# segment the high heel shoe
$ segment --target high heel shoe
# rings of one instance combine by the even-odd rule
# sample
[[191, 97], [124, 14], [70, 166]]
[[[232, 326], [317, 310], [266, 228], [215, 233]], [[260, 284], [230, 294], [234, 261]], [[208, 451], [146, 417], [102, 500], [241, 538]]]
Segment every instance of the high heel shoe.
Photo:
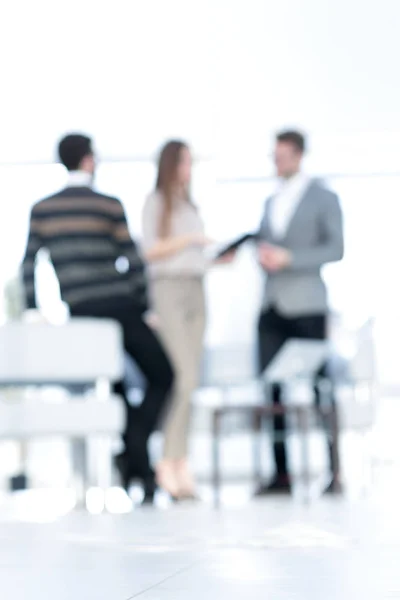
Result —
[[189, 465], [186, 459], [185, 459], [178, 462], [176, 466], [176, 478], [178, 486], [180, 498], [189, 500], [195, 500], [199, 498], [196, 492], [196, 487], [194, 479], [189, 467]]
[[172, 499], [176, 501], [180, 499], [180, 492], [178, 482], [176, 476], [176, 470], [173, 461], [167, 460], [163, 460], [157, 465], [156, 472], [156, 481], [159, 487], [166, 491], [170, 495]]

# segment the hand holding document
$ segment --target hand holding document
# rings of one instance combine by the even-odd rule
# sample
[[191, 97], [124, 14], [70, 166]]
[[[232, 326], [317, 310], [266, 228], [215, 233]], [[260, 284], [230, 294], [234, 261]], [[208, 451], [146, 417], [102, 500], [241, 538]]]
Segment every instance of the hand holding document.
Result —
[[160, 321], [158, 315], [153, 311], [148, 311], [148, 312], [144, 314], [143, 319], [144, 321], [151, 329], [156, 330], [158, 329], [160, 325]]
[[202, 233], [196, 233], [194, 234], [189, 234], [188, 237], [188, 245], [197, 246], [206, 248], [213, 244], [214, 244], [214, 240], [213, 240]]
[[236, 251], [231, 251], [233, 252], [223, 254], [223, 255], [218, 258], [214, 258], [213, 260], [213, 264], [216, 265], [227, 265], [232, 264], [236, 257]]
[[215, 249], [215, 246], [213, 250], [213, 254], [212, 258], [216, 264], [227, 264], [231, 263], [234, 259], [237, 251], [241, 246], [255, 238], [255, 235], [251, 233], [246, 233], [236, 238], [230, 242], [222, 245], [220, 243]]

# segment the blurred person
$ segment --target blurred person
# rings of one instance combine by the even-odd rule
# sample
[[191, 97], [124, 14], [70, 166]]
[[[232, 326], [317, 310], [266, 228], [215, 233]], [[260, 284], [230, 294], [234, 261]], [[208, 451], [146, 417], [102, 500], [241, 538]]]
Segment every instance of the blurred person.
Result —
[[[28, 241], [23, 264], [23, 276], [27, 308], [36, 309], [35, 278], [35, 258], [41, 248], [47, 248], [59, 282], [61, 297], [68, 306], [71, 316], [109, 318], [119, 322], [123, 330], [125, 350], [139, 367], [145, 377], [147, 386], [141, 406], [131, 406], [127, 399], [123, 382], [118, 382], [114, 391], [123, 398], [126, 409], [125, 449], [115, 460], [126, 489], [134, 477], [143, 481], [146, 500], [152, 500], [155, 488], [155, 476], [150, 466], [147, 444], [172, 385], [173, 373], [170, 363], [157, 337], [143, 319], [147, 309], [147, 290], [144, 265], [136, 245], [130, 235], [123, 206], [118, 199], [95, 192], [92, 188], [96, 164], [91, 139], [85, 135], [71, 134], [63, 138], [58, 147], [59, 159], [69, 172], [69, 179], [65, 189], [35, 204], [31, 212]], [[123, 256], [127, 262], [125, 269], [117, 269], [118, 260]]]
[[[174, 389], [164, 428], [164, 456], [157, 468], [158, 482], [176, 498], [195, 498], [195, 484], [188, 462], [188, 444], [192, 395], [198, 384], [204, 337], [206, 314], [203, 282], [208, 263], [203, 250], [211, 241], [205, 236], [203, 222], [190, 194], [190, 187], [192, 168], [192, 157], [189, 147], [182, 141], [172, 140], [162, 148], [159, 158], [155, 191], [147, 198], [143, 213], [143, 241], [146, 259], [149, 263], [150, 285], [153, 307], [158, 320], [158, 328], [165, 347], [172, 361], [176, 376]], [[228, 263], [234, 258], [229, 255], [217, 262]]]
[[[317, 180], [311, 178], [302, 171], [302, 162], [306, 147], [306, 141], [303, 135], [296, 131], [286, 131], [277, 135], [274, 156], [277, 174], [282, 183], [276, 194], [267, 200], [259, 232], [258, 259], [266, 275], [265, 292], [262, 309], [258, 325], [258, 351], [260, 374], [264, 371], [286, 342], [292, 338], [300, 338], [314, 340], [324, 340], [327, 335], [328, 306], [326, 289], [321, 274], [321, 269], [325, 264], [341, 260], [343, 256], [343, 234], [342, 213], [337, 196]], [[291, 485], [288, 469], [286, 447], [282, 438], [276, 440], [273, 447], [276, 473], [271, 483], [260, 486], [257, 496], [276, 492], [290, 493]], [[281, 437], [286, 431], [285, 416], [275, 416], [273, 423], [274, 432]], [[326, 491], [331, 492], [339, 488], [339, 482], [333, 480], [334, 457], [332, 445], [328, 444], [332, 480]], [[282, 401], [281, 387], [276, 385], [272, 388], [273, 404], [280, 405]], [[315, 402], [321, 401], [317, 389]], [[326, 367], [321, 374], [325, 374]]]

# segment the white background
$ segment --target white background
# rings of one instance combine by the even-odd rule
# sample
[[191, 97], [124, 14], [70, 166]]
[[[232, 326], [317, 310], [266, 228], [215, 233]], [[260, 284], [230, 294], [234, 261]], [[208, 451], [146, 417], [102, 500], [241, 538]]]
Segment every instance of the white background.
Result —
[[[199, 155], [217, 158], [221, 172], [238, 170], [258, 175], [265, 172], [265, 155], [270, 133], [282, 125], [299, 125], [314, 135], [315, 161], [329, 169], [341, 164], [340, 155], [345, 151], [347, 168], [360, 167], [358, 158], [349, 156], [345, 149], [350, 144], [367, 156], [382, 154], [368, 136], [372, 133], [386, 136], [398, 149], [396, 131], [400, 131], [400, 87], [397, 83], [400, 5], [397, 0], [313, 0], [268, 2], [264, 0], [115, 0], [111, 3], [94, 0], [16, 0], [3, 3], [0, 13], [0, 47], [2, 58], [2, 93], [0, 161], [52, 160], [55, 139], [68, 129], [85, 129], [96, 136], [99, 150], [105, 158], [150, 157], [162, 140], [172, 135], [182, 135], [192, 143]], [[330, 157], [325, 150], [333, 145]]]
[[[198, 160], [195, 172], [194, 191], [210, 234], [220, 240], [257, 226], [264, 199], [274, 184], [265, 178], [274, 172], [270, 158], [272, 133], [279, 127], [299, 126], [310, 134], [309, 173], [328, 175], [330, 185], [340, 193], [346, 223], [346, 260], [327, 270], [333, 307], [357, 322], [372, 313], [388, 325], [382, 348], [391, 349], [400, 298], [396, 288], [400, 183], [400, 87], [397, 76], [400, 42], [397, 30], [400, 14], [398, 0], [301, 0], [282, 0], [273, 3], [262, 0], [118, 0], [111, 3], [91, 0], [15, 0], [3, 3], [0, 12], [0, 50], [2, 55], [0, 129], [0, 285], [16, 272], [23, 252], [29, 209], [34, 201], [64, 184], [64, 172], [53, 163], [56, 140], [68, 130], [83, 130], [94, 136], [101, 160], [97, 181], [99, 188], [120, 196], [126, 205], [133, 233], [139, 235], [140, 209], [154, 179], [152, 160], [159, 145], [170, 136], [180, 136], [189, 141]], [[210, 275], [210, 316], [209, 339], [215, 343], [252, 340], [259, 299], [259, 274], [251, 255], [243, 255], [235, 268]]]

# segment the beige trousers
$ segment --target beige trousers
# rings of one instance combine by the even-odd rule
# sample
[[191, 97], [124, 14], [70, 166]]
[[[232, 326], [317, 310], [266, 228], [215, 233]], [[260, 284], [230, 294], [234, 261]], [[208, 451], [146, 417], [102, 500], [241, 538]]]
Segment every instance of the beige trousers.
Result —
[[164, 427], [164, 457], [168, 459], [178, 459], [185, 458], [188, 453], [188, 441], [190, 425], [192, 395], [198, 384], [202, 356], [205, 325], [205, 303], [203, 281], [200, 277], [178, 277], [174, 278], [159, 278], [153, 281], [153, 304], [158, 320], [159, 331], [161, 339], [173, 365], [175, 373], [175, 383], [171, 400]]

